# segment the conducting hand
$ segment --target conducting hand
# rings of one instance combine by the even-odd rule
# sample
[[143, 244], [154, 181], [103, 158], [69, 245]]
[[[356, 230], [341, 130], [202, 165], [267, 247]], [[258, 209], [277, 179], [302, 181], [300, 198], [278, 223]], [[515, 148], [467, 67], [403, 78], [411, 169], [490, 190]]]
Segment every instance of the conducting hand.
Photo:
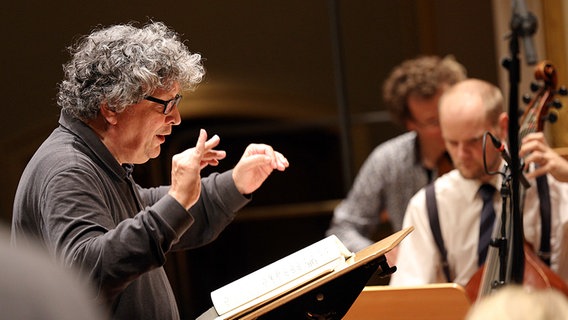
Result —
[[197, 142], [195, 147], [186, 150], [181, 153], [174, 155], [172, 159], [171, 184], [169, 194], [177, 200], [182, 205], [187, 209], [197, 202], [201, 191], [201, 181], [200, 170], [209, 165], [216, 166], [226, 155], [225, 151], [213, 150], [220, 143], [220, 138], [216, 135], [207, 140], [207, 134], [205, 130], [201, 129]]
[[533, 178], [544, 174], [549, 173], [559, 181], [568, 182], [568, 161], [561, 156], [551, 148], [549, 146], [546, 141], [544, 134], [540, 132], [528, 134], [525, 138], [522, 139], [522, 144], [519, 153], [519, 157], [525, 157], [524, 161], [527, 166], [531, 163], [537, 164], [535, 170], [526, 174], [526, 178]]
[[233, 170], [233, 179], [238, 190], [243, 194], [249, 194], [257, 190], [272, 172], [274, 170], [284, 171], [289, 166], [289, 162], [281, 153], [274, 151], [271, 146], [263, 144], [250, 144], [246, 149], [243, 155]]

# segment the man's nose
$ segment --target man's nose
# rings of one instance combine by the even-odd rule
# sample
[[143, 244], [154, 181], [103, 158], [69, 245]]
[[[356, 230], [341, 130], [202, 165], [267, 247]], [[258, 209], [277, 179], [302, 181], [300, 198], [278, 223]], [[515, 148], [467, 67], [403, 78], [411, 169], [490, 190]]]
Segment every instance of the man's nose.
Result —
[[181, 115], [179, 111], [178, 106], [174, 106], [171, 113], [167, 116], [167, 122], [172, 124], [175, 125], [179, 125], [181, 122]]

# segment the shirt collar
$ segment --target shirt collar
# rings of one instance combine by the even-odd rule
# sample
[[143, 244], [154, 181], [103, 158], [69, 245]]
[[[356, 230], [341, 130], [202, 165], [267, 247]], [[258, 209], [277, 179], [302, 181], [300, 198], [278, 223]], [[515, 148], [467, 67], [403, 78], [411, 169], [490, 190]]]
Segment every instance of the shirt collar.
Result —
[[[491, 180], [487, 182], [483, 182], [479, 180], [475, 179], [464, 179], [466, 180], [465, 184], [468, 189], [470, 195], [472, 200], [479, 196], [478, 194], [479, 188], [480, 188], [482, 184], [486, 184], [486, 183], [490, 184], [495, 187], [496, 190], [500, 190], [503, 179], [502, 175], [501, 174], [497, 174], [493, 176]], [[505, 163], [506, 162], [502, 161], [500, 168], [504, 168]]]
[[[62, 111], [59, 120], [59, 124], [63, 127], [68, 130], [84, 142], [84, 143], [101, 162], [107, 169], [118, 177], [124, 179], [127, 175], [127, 171], [126, 167], [122, 167], [95, 132], [84, 122]], [[131, 164], [128, 168], [134, 167]]]
[[[423, 165], [421, 157], [420, 158], [421, 152], [421, 147], [417, 132], [415, 131], [411, 131], [414, 135], [414, 151], [415, 149], [414, 158], [414, 164], [421, 167], [422, 168], [432, 176], [430, 177], [429, 178], [430, 182], [439, 176], [440, 174], [436, 168], [436, 170], [432, 170], [427, 168]], [[446, 158], [451, 164], [451, 158], [448, 152], [446, 151], [442, 156]]]
[[415, 152], [414, 157], [415, 164], [422, 166], [422, 162], [420, 158], [421, 150], [420, 141], [419, 143], [418, 134], [414, 131], [411, 132], [414, 134], [414, 148]]

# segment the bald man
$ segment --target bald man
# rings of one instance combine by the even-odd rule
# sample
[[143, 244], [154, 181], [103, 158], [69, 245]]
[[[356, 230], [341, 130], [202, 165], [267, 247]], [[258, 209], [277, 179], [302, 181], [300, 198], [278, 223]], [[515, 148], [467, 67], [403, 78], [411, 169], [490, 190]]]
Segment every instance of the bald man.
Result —
[[[499, 191], [504, 177], [493, 172], [502, 172], [505, 164], [498, 150], [488, 141], [484, 151], [483, 146], [484, 136], [488, 133], [505, 143], [508, 133], [508, 116], [504, 111], [503, 96], [499, 89], [490, 83], [476, 79], [468, 79], [453, 86], [441, 96], [439, 106], [440, 124], [446, 147], [456, 168], [435, 181], [432, 186], [421, 189], [410, 201], [406, 211], [403, 227], [414, 226], [415, 230], [401, 243], [397, 263], [398, 270], [391, 278], [390, 285], [420, 285], [429, 283], [452, 282], [465, 286], [480, 267], [487, 255], [482, 252], [488, 247], [480, 244], [480, 228], [483, 202], [479, 188], [486, 183], [496, 190], [491, 195], [495, 217], [494, 221], [500, 221], [502, 201]], [[564, 280], [568, 280], [568, 255], [566, 251], [564, 228], [568, 227], [568, 191], [567, 184], [559, 182], [548, 175], [551, 207], [551, 266]], [[535, 181], [530, 179], [531, 187], [526, 190], [523, 214], [524, 232], [526, 240], [538, 249], [540, 245], [541, 223], [538, 193]], [[436, 205], [441, 235], [447, 255], [443, 255], [436, 244], [427, 208], [427, 193]], [[493, 235], [498, 224], [493, 222]], [[448, 267], [444, 268], [444, 256]], [[428, 188], [433, 192], [426, 192]]]

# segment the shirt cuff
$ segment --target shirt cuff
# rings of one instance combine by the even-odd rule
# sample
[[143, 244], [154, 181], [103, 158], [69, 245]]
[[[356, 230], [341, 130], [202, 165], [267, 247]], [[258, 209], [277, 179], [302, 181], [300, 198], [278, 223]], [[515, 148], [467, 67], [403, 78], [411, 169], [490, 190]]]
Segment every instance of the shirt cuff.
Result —
[[194, 219], [182, 205], [174, 198], [170, 195], [166, 194], [152, 206], [153, 210], [159, 213], [159, 215], [169, 227], [173, 229], [178, 236], [178, 238], [185, 233], [194, 222]]
[[238, 190], [233, 179], [232, 174], [232, 170], [230, 170], [217, 175], [214, 179], [216, 180], [215, 184], [219, 189], [219, 194], [223, 196], [225, 203], [234, 205], [234, 208], [231, 208], [234, 213], [239, 210], [251, 201], [252, 197], [252, 194], [242, 195]]

